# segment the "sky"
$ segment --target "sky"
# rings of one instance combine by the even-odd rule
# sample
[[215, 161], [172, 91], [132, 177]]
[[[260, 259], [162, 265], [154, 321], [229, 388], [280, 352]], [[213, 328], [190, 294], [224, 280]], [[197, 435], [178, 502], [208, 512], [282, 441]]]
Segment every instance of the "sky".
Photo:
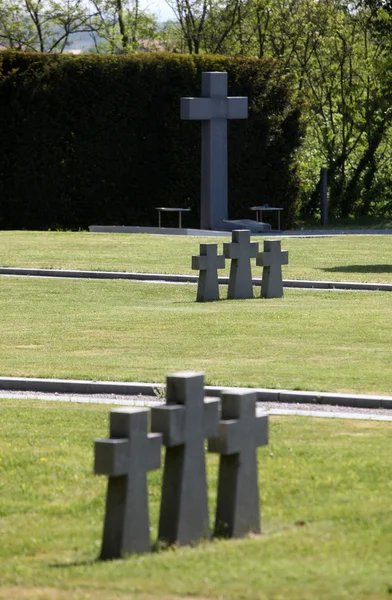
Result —
[[171, 8], [170, 8], [165, 0], [140, 0], [140, 6], [143, 10], [147, 9], [151, 12], [157, 14], [159, 21], [163, 21], [170, 20], [174, 19], [174, 14]]

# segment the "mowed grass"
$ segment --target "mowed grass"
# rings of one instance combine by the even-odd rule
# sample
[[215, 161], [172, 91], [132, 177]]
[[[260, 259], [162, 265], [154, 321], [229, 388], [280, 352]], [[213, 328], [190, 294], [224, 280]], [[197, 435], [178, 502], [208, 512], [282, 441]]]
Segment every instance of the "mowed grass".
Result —
[[[199, 254], [199, 243], [218, 243], [218, 248], [221, 253], [223, 242], [230, 241], [230, 237], [208, 238], [138, 234], [103, 234], [52, 232], [14, 232], [2, 231], [0, 235], [0, 266], [124, 271], [158, 273], [191, 273], [191, 256]], [[356, 235], [350, 236], [315, 238], [282, 238], [282, 248], [289, 251], [289, 265], [283, 268], [284, 279], [298, 279], [392, 283], [392, 236], [374, 236]], [[261, 277], [262, 269], [253, 265], [253, 277]], [[255, 237], [254, 241], [259, 241], [261, 251], [264, 237]], [[225, 261], [228, 267], [219, 274], [228, 273], [229, 261]]]
[[204, 371], [207, 384], [344, 392], [392, 394], [392, 307], [390, 293], [286, 290], [284, 299], [261, 299], [195, 303], [196, 285], [177, 285], [134, 282], [1, 277], [0, 290], [0, 375], [5, 376], [50, 377], [101, 380], [163, 382], [167, 373], [185, 370]]
[[[236, 600], [347, 600], [372, 600], [388, 598], [392, 590], [392, 513], [390, 509], [392, 482], [392, 423], [319, 419], [275, 417], [270, 419], [270, 444], [258, 451], [263, 535], [235, 541], [227, 540], [204, 542], [192, 548], [180, 548], [103, 563], [97, 561], [101, 539], [107, 478], [93, 475], [93, 438], [107, 437], [109, 407], [0, 399], [0, 525], [0, 599], [69, 600], [177, 599], [182, 598]], [[149, 492], [151, 540], [156, 541], [160, 496], [161, 470], [149, 473]], [[208, 455], [207, 464], [211, 523], [214, 517], [218, 463], [217, 455]]]

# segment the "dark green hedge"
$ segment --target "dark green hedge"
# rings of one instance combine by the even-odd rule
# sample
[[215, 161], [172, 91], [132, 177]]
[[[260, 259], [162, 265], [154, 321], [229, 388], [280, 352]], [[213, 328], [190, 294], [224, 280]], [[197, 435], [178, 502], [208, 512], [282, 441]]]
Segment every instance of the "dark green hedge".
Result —
[[229, 122], [229, 218], [251, 218], [250, 205], [265, 203], [286, 208], [282, 216], [285, 227], [292, 225], [297, 214], [299, 183], [294, 156], [301, 139], [298, 107], [292, 102], [289, 79], [280, 75], [274, 61], [210, 56], [187, 56], [168, 54], [139, 54], [126, 57], [100, 56], [64, 56], [1, 52], [0, 57], [0, 229], [86, 228], [91, 224], [157, 225], [156, 206], [190, 206], [193, 210], [183, 218], [187, 226], [199, 226], [200, 166], [200, 123], [179, 120], [180, 96], [200, 96], [202, 71], [229, 71], [229, 95], [245, 95], [249, 97], [249, 120]]

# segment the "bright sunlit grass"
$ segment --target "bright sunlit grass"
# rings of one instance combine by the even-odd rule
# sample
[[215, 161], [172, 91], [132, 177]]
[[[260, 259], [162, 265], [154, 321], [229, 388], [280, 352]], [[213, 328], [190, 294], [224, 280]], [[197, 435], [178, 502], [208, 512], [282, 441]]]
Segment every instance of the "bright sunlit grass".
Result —
[[[389, 508], [392, 491], [391, 423], [273, 417], [271, 421], [269, 446], [259, 449], [259, 475], [264, 535], [237, 541], [217, 541], [190, 548], [159, 552], [112, 562], [97, 563], [103, 524], [106, 478], [93, 475], [93, 439], [108, 435], [108, 406], [4, 400], [0, 401], [0, 521], [1, 599], [70, 600], [137, 600], [193, 598], [197, 599], [252, 600], [282, 599], [299, 600], [385, 599], [392, 584], [392, 514]], [[156, 540], [160, 497], [160, 471], [150, 473], [150, 492], [151, 540]], [[217, 477], [217, 455], [209, 455], [208, 475], [211, 521], [214, 515]]]
[[[5, 266], [124, 271], [156, 273], [191, 273], [191, 255], [199, 253], [199, 244], [216, 242], [221, 253], [223, 241], [230, 241], [230, 237], [208, 238], [138, 234], [133, 235], [50, 232], [14, 232], [2, 231], [0, 235], [0, 266]], [[289, 251], [289, 265], [283, 269], [284, 279], [298, 279], [392, 283], [392, 236], [357, 236], [314, 238], [282, 238], [282, 248]], [[262, 268], [253, 266], [253, 277], [261, 277]], [[263, 237], [253, 238], [258, 241], [262, 250]]]
[[174, 371], [193, 370], [205, 372], [207, 384], [344, 392], [392, 394], [392, 322], [391, 295], [386, 292], [360, 292], [287, 290], [283, 299], [261, 299], [195, 303], [196, 285], [177, 285], [119, 281], [69, 280], [2, 277], [0, 289], [0, 375], [5, 376], [50, 377], [103, 380], [163, 382], [167, 374]]

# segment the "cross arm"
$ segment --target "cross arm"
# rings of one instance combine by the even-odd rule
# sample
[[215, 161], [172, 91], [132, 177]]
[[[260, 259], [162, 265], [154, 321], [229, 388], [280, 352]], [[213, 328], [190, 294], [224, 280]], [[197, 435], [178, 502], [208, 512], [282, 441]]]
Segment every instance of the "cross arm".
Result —
[[130, 444], [129, 439], [114, 439], [108, 438], [106, 439], [98, 439], [94, 441], [95, 450], [94, 455], [94, 470], [95, 474], [111, 476], [119, 476], [124, 475], [128, 472], [126, 467], [129, 458]]
[[227, 119], [248, 119], [248, 97], [228, 97], [227, 108]]
[[147, 471], [152, 470], [159, 469], [161, 465], [161, 456], [162, 434], [160, 433], [152, 433], [147, 436], [148, 449], [147, 452]]
[[210, 120], [212, 117], [212, 104], [210, 98], [199, 98], [188, 97], [184, 98], [181, 98], [180, 107], [180, 119], [187, 120]]
[[192, 256], [192, 270], [206, 270], [207, 268], [207, 256]]
[[256, 416], [256, 446], [264, 446], [268, 445], [269, 439], [269, 421], [267, 413], [266, 414]]
[[236, 418], [235, 420], [228, 420], [220, 421], [219, 426], [219, 432], [218, 436], [209, 440], [208, 445], [208, 452], [217, 453], [226, 455], [238, 453], [241, 447], [241, 430], [239, 426], [239, 422]]
[[185, 407], [176, 405], [164, 405], [166, 406], [154, 407], [151, 410], [151, 431], [157, 433], [162, 433], [163, 437], [163, 444], [168, 447], [180, 445], [185, 442], [184, 432], [185, 430]]
[[256, 261], [257, 266], [263, 266], [268, 267], [276, 265], [288, 265], [288, 251], [282, 251], [278, 253], [266, 252], [265, 251], [258, 254]]
[[213, 438], [218, 435], [219, 430], [219, 426], [220, 398], [205, 397], [204, 402], [203, 428], [204, 438]]

